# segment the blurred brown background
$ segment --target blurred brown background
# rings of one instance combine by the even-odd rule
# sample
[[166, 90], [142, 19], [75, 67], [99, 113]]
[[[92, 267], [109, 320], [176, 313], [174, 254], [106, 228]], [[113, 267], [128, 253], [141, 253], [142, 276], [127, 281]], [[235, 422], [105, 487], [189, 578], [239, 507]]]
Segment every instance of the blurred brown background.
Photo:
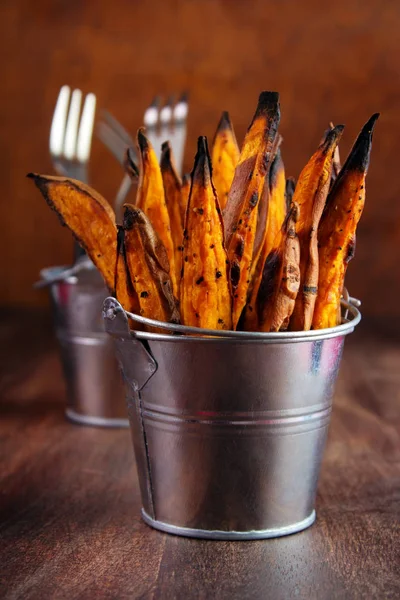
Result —
[[[367, 205], [359, 229], [356, 257], [349, 269], [347, 283], [352, 294], [362, 299], [364, 315], [399, 314], [400, 274], [400, 177], [398, 136], [400, 121], [400, 9], [397, 1], [351, 0], [324, 4], [319, 1], [167, 0], [162, 1], [81, 0], [3, 0], [0, 7], [2, 72], [1, 131], [0, 305], [45, 304], [48, 295], [31, 290], [41, 267], [71, 262], [72, 238], [60, 225], [26, 175], [27, 171], [52, 172], [47, 146], [50, 122], [60, 86], [66, 84], [96, 93], [99, 107], [108, 108], [133, 134], [140, 124], [145, 107], [156, 93], [191, 92], [186, 170], [190, 170], [198, 134], [212, 136], [222, 109], [229, 109], [240, 141], [263, 88], [281, 92], [283, 151], [287, 174], [297, 175], [317, 145], [329, 120], [347, 125], [340, 151], [345, 156], [363, 122], [375, 111], [381, 112], [375, 135], [370, 172], [367, 183]], [[107, 198], [113, 199], [121, 176], [119, 166], [96, 139], [92, 151], [91, 172], [92, 184]]]

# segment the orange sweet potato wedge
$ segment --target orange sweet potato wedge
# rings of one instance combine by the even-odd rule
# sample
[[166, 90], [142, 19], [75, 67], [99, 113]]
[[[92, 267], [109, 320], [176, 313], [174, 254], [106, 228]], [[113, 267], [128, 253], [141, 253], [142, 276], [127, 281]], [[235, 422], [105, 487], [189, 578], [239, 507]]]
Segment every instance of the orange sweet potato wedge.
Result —
[[139, 129], [137, 137], [140, 161], [139, 174], [139, 180], [136, 201], [136, 206], [142, 210], [150, 220], [155, 230], [165, 247], [170, 265], [170, 275], [172, 282], [174, 294], [177, 296], [179, 292], [178, 282], [176, 276], [174, 247], [171, 229], [170, 219], [166, 202], [161, 171], [154, 149], [144, 134], [143, 130]]
[[252, 331], [256, 331], [260, 328], [258, 315], [256, 309], [256, 302], [263, 275], [263, 271], [266, 260], [274, 248], [279, 248], [283, 230], [282, 228], [286, 214], [286, 199], [285, 194], [286, 186], [285, 171], [279, 148], [271, 166], [270, 171], [265, 181], [263, 195], [268, 193], [266, 224], [262, 233], [261, 246], [256, 255], [256, 247], [254, 251], [253, 265], [251, 271], [251, 283], [249, 287], [249, 294], [244, 319], [245, 329]]
[[299, 205], [300, 213], [297, 229], [300, 245], [300, 256], [301, 288], [296, 300], [295, 308], [290, 323], [290, 329], [294, 331], [309, 330], [312, 324], [315, 302], [318, 289], [318, 246], [317, 233], [319, 224], [325, 204], [330, 185], [334, 152], [344, 129], [343, 125], [338, 125], [327, 133], [325, 138], [302, 171], [299, 177], [292, 201]]
[[282, 226], [279, 246], [271, 251], [267, 258], [264, 267], [256, 304], [256, 309], [259, 319], [259, 330], [269, 332], [283, 331], [287, 329], [291, 315], [294, 309], [296, 299], [300, 285], [300, 246], [296, 231], [296, 227], [299, 211], [298, 205], [293, 204]]
[[182, 182], [176, 170], [171, 147], [169, 141], [162, 144], [162, 151], [160, 164], [165, 195], [170, 221], [171, 232], [174, 248], [175, 277], [178, 283], [180, 280], [182, 261], [183, 239], [183, 225], [181, 215], [181, 206]]
[[213, 181], [216, 191], [221, 210], [225, 208], [235, 171], [236, 166], [238, 162], [240, 153], [233, 127], [228, 112], [223, 112], [213, 141], [212, 154], [212, 166], [213, 170], [212, 175]]
[[174, 297], [171, 279], [169, 273], [170, 267], [166, 250], [145, 213], [141, 209], [129, 204], [125, 204], [123, 222], [125, 255], [131, 282], [138, 298], [139, 308], [139, 314], [145, 317], [166, 322], [179, 323], [179, 316], [177, 302]]
[[279, 95], [275, 92], [264, 92], [260, 94], [257, 109], [245, 138], [224, 212], [225, 233], [230, 270], [230, 281], [233, 298], [233, 308], [232, 312], [233, 328], [237, 326], [247, 299], [253, 255], [258, 213], [258, 204], [273, 155], [275, 140], [280, 117], [279, 104]]
[[206, 137], [200, 137], [192, 177], [192, 182], [186, 215], [180, 302], [180, 307], [183, 324], [209, 329], [231, 329], [231, 298], [228, 277], [227, 255], [224, 244], [223, 224], [216, 194], [211, 178], [211, 168]]
[[48, 204], [58, 215], [62, 224], [69, 228], [79, 243], [85, 250], [102, 275], [109, 290], [114, 292], [114, 286], [117, 252], [117, 230], [114, 212], [106, 200], [94, 190], [82, 182], [67, 178], [29, 173], [28, 177], [32, 178]]
[[[125, 310], [136, 314], [140, 314], [140, 305], [138, 296], [133, 287], [126, 261], [125, 238], [125, 233], [122, 226], [118, 226], [117, 247], [117, 256], [115, 276], [115, 296]], [[136, 322], [133, 327], [138, 328], [138, 324]]]
[[355, 249], [355, 239], [356, 229], [364, 207], [365, 197], [365, 182], [367, 174], [372, 144], [373, 129], [380, 114], [374, 114], [363, 127], [354, 145], [329, 194], [324, 212], [322, 216], [318, 231], [319, 253], [319, 275], [318, 292], [314, 312], [312, 325], [314, 329], [318, 329], [336, 326], [341, 323], [341, 315], [340, 304], [345, 275], [349, 261], [353, 258]]

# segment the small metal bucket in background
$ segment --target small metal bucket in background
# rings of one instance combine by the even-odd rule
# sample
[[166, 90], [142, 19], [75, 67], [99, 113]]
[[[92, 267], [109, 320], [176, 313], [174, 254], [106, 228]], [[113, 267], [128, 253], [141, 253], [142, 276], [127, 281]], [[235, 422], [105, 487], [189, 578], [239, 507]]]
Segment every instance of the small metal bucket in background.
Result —
[[[339, 367], [345, 336], [352, 331], [361, 318], [355, 300], [345, 303], [346, 312], [341, 326], [318, 331], [269, 333], [214, 331], [161, 323], [126, 313], [114, 298], [106, 298], [103, 311], [107, 331], [116, 341], [117, 354], [127, 386], [127, 401], [143, 506], [142, 515], [146, 523], [165, 532], [192, 537], [216, 539], [256, 539], [276, 537], [301, 531], [314, 522], [316, 489], [331, 411], [333, 390]], [[167, 329], [169, 333], [130, 332], [127, 316], [138, 322]]]
[[[113, 340], [105, 333], [101, 307], [108, 292], [101, 277], [95, 267], [80, 271], [76, 276], [50, 284], [50, 291], [56, 336], [60, 345], [60, 351], [67, 390], [67, 402], [66, 415], [70, 421], [85, 425], [109, 427], [130, 427], [127, 417], [124, 387], [116, 359]], [[44, 268], [40, 274], [43, 281], [52, 280], [64, 267]]]

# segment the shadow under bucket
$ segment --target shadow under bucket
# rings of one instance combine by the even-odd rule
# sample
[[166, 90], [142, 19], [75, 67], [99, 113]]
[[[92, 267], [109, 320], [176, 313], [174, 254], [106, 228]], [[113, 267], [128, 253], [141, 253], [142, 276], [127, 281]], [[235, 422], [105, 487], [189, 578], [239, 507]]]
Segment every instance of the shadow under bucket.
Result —
[[[352, 299], [344, 305], [346, 310], [342, 325], [326, 330], [303, 332], [260, 333], [213, 331], [161, 323], [126, 313], [114, 298], [106, 298], [103, 311], [107, 332], [115, 338], [118, 359], [126, 381], [128, 409], [143, 504], [142, 516], [146, 523], [165, 532], [192, 537], [216, 539], [258, 539], [282, 536], [300, 531], [315, 521], [314, 506], [319, 473], [332, 406], [332, 397], [346, 335], [354, 329], [361, 317]], [[128, 318], [167, 330], [166, 334], [129, 331]]]
[[[99, 273], [95, 268], [89, 268], [72, 277], [49, 284], [55, 331], [59, 343], [64, 375], [67, 391], [67, 401], [66, 416], [70, 421], [83, 425], [106, 427], [129, 427], [126, 411], [124, 388], [115, 355], [113, 340], [106, 334], [102, 317], [102, 308], [104, 300], [107, 295], [107, 290]], [[53, 267], [42, 270], [40, 274], [43, 281], [52, 281], [65, 267]]]

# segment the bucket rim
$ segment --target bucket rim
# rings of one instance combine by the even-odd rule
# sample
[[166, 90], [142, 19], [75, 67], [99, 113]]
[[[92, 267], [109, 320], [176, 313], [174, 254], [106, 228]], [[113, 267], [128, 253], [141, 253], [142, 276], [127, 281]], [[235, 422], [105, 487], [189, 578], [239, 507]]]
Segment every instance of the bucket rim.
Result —
[[173, 341], [234, 341], [246, 343], [252, 342], [271, 343], [284, 343], [293, 342], [316, 341], [347, 335], [352, 332], [361, 320], [361, 314], [358, 309], [361, 304], [357, 299], [348, 296], [348, 300], [342, 299], [341, 303], [345, 315], [341, 324], [334, 327], [316, 330], [290, 332], [292, 331], [276, 332], [255, 332], [224, 330], [214, 330], [163, 322], [151, 319], [123, 310], [127, 317], [136, 322], [149, 327], [165, 330], [166, 333], [139, 331], [131, 331], [137, 339], [146, 340]]

